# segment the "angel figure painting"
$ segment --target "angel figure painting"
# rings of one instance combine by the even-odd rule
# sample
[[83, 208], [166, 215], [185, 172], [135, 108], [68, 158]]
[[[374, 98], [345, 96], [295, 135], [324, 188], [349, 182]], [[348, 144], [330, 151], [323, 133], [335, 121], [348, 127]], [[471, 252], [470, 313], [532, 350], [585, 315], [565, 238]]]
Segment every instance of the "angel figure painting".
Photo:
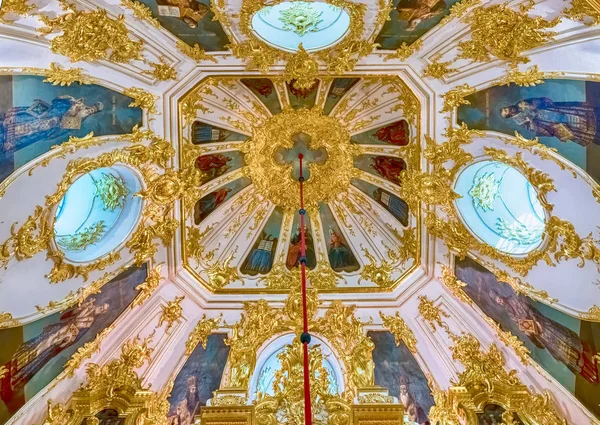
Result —
[[0, 76], [0, 182], [19, 167], [47, 152], [53, 146], [68, 141], [70, 137], [82, 137], [91, 132], [96, 136], [129, 133], [135, 125], [142, 125], [142, 111], [138, 108], [130, 108], [131, 98], [106, 88], [96, 85], [86, 85], [56, 86], [44, 82], [44, 77], [20, 75], [12, 76]]
[[191, 425], [197, 423], [195, 417], [200, 415], [202, 408], [213, 395], [213, 391], [219, 389], [229, 352], [229, 346], [225, 345], [226, 334], [213, 334], [208, 337], [205, 349], [200, 343], [188, 358], [176, 377], [169, 401], [170, 405], [167, 420], [169, 425]]
[[493, 87], [466, 97], [471, 104], [458, 107], [458, 119], [474, 129], [489, 130], [512, 135], [517, 132], [530, 139], [538, 137], [540, 143], [557, 150], [559, 154], [584, 170], [600, 183], [600, 82], [553, 79], [532, 87], [522, 87], [514, 85]]
[[99, 293], [88, 296], [82, 303], [62, 312], [52, 314], [29, 324], [19, 327], [0, 330], [0, 339], [2, 343], [0, 350], [0, 364], [7, 370], [0, 379], [0, 424], [4, 424], [16, 411], [61, 373], [65, 364], [74, 352], [84, 344], [92, 340], [103, 330], [112, 324], [129, 305], [139, 292], [136, 287], [145, 281], [147, 275], [146, 266], [133, 267], [120, 274], [102, 288]]
[[470, 258], [456, 261], [455, 270], [456, 276], [468, 285], [463, 289], [485, 314], [497, 322], [503, 330], [509, 331], [520, 339], [529, 350], [532, 358], [552, 375], [590, 410], [600, 417], [600, 366], [598, 353], [600, 349], [600, 323], [589, 322], [575, 318], [525, 296], [516, 294], [510, 285], [498, 281], [495, 275]]

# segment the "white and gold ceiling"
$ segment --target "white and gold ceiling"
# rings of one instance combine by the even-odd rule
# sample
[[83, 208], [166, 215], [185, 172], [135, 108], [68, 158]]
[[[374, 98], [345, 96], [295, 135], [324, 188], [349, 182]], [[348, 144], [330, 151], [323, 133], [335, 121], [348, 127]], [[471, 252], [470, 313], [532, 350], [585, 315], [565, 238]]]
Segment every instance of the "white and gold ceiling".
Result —
[[319, 366], [315, 380], [317, 423], [327, 424], [394, 423], [487, 424], [600, 424], [600, 5], [594, 0], [552, 0], [501, 3], [482, 0], [337, 0], [294, 3], [258, 0], [2, 0], [0, 14], [0, 424], [131, 424], [299, 423], [296, 334], [299, 329], [299, 153], [304, 155], [307, 256], [313, 359]]

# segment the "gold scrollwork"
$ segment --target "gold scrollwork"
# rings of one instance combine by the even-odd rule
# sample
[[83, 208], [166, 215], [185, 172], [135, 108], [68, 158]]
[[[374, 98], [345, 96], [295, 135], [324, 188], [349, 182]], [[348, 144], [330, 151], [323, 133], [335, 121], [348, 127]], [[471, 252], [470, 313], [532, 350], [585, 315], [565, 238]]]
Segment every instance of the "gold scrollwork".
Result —
[[162, 305], [162, 312], [158, 323], [158, 327], [161, 327], [163, 323], [167, 324], [165, 331], [166, 332], [172, 327], [174, 323], [178, 321], [183, 315], [183, 309], [181, 303], [185, 297], [183, 296], [177, 296], [174, 300], [167, 302], [166, 305]]
[[70, 3], [66, 0], [60, 0], [61, 6], [67, 13], [54, 18], [40, 14], [40, 18], [46, 26], [37, 31], [46, 34], [62, 31], [62, 34], [55, 37], [50, 41], [52, 51], [68, 57], [72, 62], [83, 61], [91, 62], [104, 59], [118, 63], [125, 63], [134, 60], [140, 60], [143, 46], [143, 41], [133, 41], [129, 36], [129, 32], [125, 24], [125, 19], [122, 14], [115, 19], [110, 17], [105, 9], [98, 9], [91, 11], [78, 11], [75, 4]]
[[11, 14], [11, 13], [15, 15], [26, 16], [37, 7], [28, 3], [27, 0], [6, 0], [2, 3], [2, 7], [0, 9], [0, 23], [8, 24], [12, 21], [5, 19], [6, 15]]
[[204, 314], [201, 320], [196, 325], [186, 341], [186, 349], [185, 354], [189, 356], [200, 342], [205, 350], [206, 349], [208, 338], [210, 334], [220, 326], [222, 319], [222, 313], [220, 316], [213, 318], [207, 318], [205, 314]]
[[177, 71], [174, 66], [167, 63], [163, 57], [160, 57], [158, 63], [154, 62], [150, 62], [149, 64], [153, 70], [146, 70], [141, 73], [151, 76], [155, 78], [160, 81], [176, 80], [178, 75]]
[[150, 298], [153, 293], [157, 288], [164, 277], [161, 272], [161, 270], [163, 263], [160, 263], [155, 266], [148, 274], [144, 282], [139, 285], [135, 288], [139, 293], [133, 301], [131, 305], [131, 308], [142, 305], [146, 300]]
[[153, 26], [157, 28], [161, 27], [160, 23], [157, 19], [153, 17], [150, 8], [144, 4], [136, 0], [121, 0], [121, 6], [125, 7], [133, 11], [135, 17], [143, 21], [147, 22]]
[[428, 64], [423, 70], [421, 75], [424, 78], [430, 77], [436, 79], [440, 79], [451, 73], [457, 71], [449, 66], [453, 63], [451, 61], [441, 62], [436, 59]]
[[517, 68], [511, 68], [503, 78], [496, 82], [497, 85], [504, 85], [508, 86], [511, 84], [515, 84], [519, 86], [529, 87], [544, 84], [545, 79], [557, 78], [560, 75], [565, 73], [553, 72], [544, 72], [540, 71], [538, 65], [534, 65], [525, 71], [521, 71]]
[[470, 103], [465, 97], [475, 93], [477, 88], [472, 87], [467, 84], [464, 84], [450, 90], [446, 93], [441, 96], [444, 98], [444, 103], [443, 107], [440, 112], [451, 112], [457, 107], [461, 105], [469, 105]]
[[405, 42], [402, 43], [401, 47], [397, 49], [394, 53], [386, 55], [383, 60], [385, 62], [394, 59], [398, 59], [404, 61], [418, 51], [423, 45], [423, 42], [420, 38], [409, 45]]
[[129, 105], [129, 107], [139, 107], [146, 110], [149, 114], [156, 114], [158, 111], [155, 104], [156, 96], [144, 89], [136, 87], [132, 87], [124, 90], [123, 93], [124, 95], [132, 98], [133, 100]]
[[600, 11], [592, 5], [592, 2], [585, 0], [571, 0], [571, 8], [565, 8], [562, 13], [570, 19], [576, 20], [584, 23], [587, 25], [596, 25], [600, 24]]
[[404, 342], [408, 348], [412, 353], [416, 353], [417, 350], [416, 345], [417, 341], [411, 329], [407, 326], [405, 322], [400, 316], [398, 312], [396, 312], [395, 316], [388, 316], [380, 312], [380, 316], [383, 322], [383, 326], [389, 330], [394, 335], [396, 346], [399, 346], [401, 342]]

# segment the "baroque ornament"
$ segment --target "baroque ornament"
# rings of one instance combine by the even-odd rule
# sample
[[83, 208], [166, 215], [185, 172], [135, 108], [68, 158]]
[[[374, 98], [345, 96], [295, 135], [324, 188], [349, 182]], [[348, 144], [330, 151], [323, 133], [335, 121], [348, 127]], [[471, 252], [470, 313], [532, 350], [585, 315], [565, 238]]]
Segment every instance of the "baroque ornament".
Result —
[[314, 10], [311, 3], [300, 1], [291, 2], [291, 7], [281, 10], [279, 20], [284, 24], [282, 29], [294, 32], [300, 36], [304, 35], [308, 32], [313, 32], [318, 31], [318, 24], [322, 22], [321, 16], [323, 12]]
[[167, 324], [165, 331], [166, 332], [172, 327], [174, 323], [180, 319], [183, 315], [183, 308], [181, 307], [181, 303], [185, 297], [183, 296], [177, 296], [174, 300], [166, 303], [166, 305], [161, 305], [162, 313], [159, 319], [158, 327], [161, 327], [163, 323]]
[[116, 208], [123, 208], [125, 203], [126, 197], [130, 193], [121, 177], [116, 177], [112, 174], [103, 173], [102, 178], [94, 181], [95, 189], [94, 195], [100, 199], [104, 207], [104, 210], [109, 210], [113, 213]]
[[62, 235], [56, 237], [56, 243], [63, 249], [73, 251], [79, 251], [84, 250], [89, 246], [94, 244], [99, 241], [103, 237], [106, 227], [105, 223], [101, 220], [71, 235]]
[[204, 349], [206, 349], [208, 338], [210, 334], [220, 326], [222, 319], [222, 315], [215, 318], [206, 318], [206, 315], [203, 315], [202, 319], [198, 322], [189, 336], [186, 342], [186, 348], [185, 353], [187, 356], [191, 355], [195, 348], [200, 343]]
[[514, 67], [521, 63], [528, 63], [529, 59], [523, 56], [523, 52], [542, 46], [546, 42], [551, 41], [556, 33], [546, 30], [555, 27], [560, 21], [558, 17], [552, 20], [548, 21], [541, 17], [531, 18], [528, 13], [536, 3], [530, 2], [520, 4], [518, 12], [510, 8], [507, 4], [503, 4], [476, 8], [469, 14], [464, 16], [462, 20], [470, 25], [470, 40], [459, 42], [459, 53], [458, 58], [469, 59], [474, 61], [485, 62], [489, 61], [492, 56], [508, 62]]
[[27, 16], [30, 12], [36, 8], [34, 5], [28, 4], [27, 0], [4, 0], [0, 9], [0, 23], [7, 24], [13, 22], [6, 19], [6, 16], [11, 14], [23, 16]]
[[63, 69], [58, 63], [52, 62], [47, 70], [43, 71], [46, 78], [44, 81], [50, 83], [55, 86], [59, 85], [62, 86], [69, 86], [75, 82], [81, 85], [84, 84], [91, 84], [96, 82], [94, 79], [84, 75], [82, 68], [77, 68]]
[[99, 60], [108, 60], [119, 63], [126, 63], [132, 60], [142, 60], [142, 41], [135, 41], [130, 38], [125, 22], [123, 14], [114, 19], [108, 16], [106, 9], [98, 9], [91, 11], [78, 11], [75, 4], [70, 3], [66, 0], [60, 0], [61, 7], [68, 13], [52, 18], [40, 14], [40, 19], [46, 26], [38, 30], [43, 34], [50, 34], [62, 30], [62, 34], [51, 39], [51, 51], [69, 57], [72, 62], [83, 61], [93, 62]]
[[401, 342], [404, 342], [408, 348], [412, 353], [416, 353], [416, 339], [412, 331], [400, 316], [398, 312], [396, 312], [395, 316], [388, 316], [380, 312], [380, 316], [383, 322], [383, 326], [389, 330], [394, 335], [396, 346], [399, 346]]

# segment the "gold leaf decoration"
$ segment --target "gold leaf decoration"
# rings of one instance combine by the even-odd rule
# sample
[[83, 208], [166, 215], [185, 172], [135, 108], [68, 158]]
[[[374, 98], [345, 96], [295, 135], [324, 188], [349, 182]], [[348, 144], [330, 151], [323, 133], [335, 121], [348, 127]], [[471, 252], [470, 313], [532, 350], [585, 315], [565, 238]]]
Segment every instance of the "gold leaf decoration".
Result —
[[8, 373], [8, 369], [4, 366], [0, 366], [0, 379], [3, 379], [6, 374]]
[[17, 326], [21, 325], [19, 321], [14, 319], [13, 318], [12, 314], [7, 312], [0, 312], [0, 329], [3, 329]]
[[510, 331], [504, 331], [499, 324], [488, 316], [484, 314], [484, 318], [489, 325], [495, 330], [499, 340], [507, 346], [512, 348], [520, 360], [522, 364], [527, 365], [531, 363], [530, 355], [530, 351], [517, 336], [513, 335]]
[[176, 80], [178, 76], [177, 71], [173, 66], [166, 63], [165, 59], [161, 57], [158, 63], [153, 62], [149, 62], [149, 64], [152, 68], [152, 70], [146, 70], [141, 73], [151, 76], [155, 78], [160, 81]]
[[206, 270], [210, 286], [215, 289], [221, 289], [233, 282], [240, 279], [237, 268], [230, 266], [230, 264], [234, 257], [236, 252], [234, 251], [225, 261], [221, 262], [217, 261]]
[[445, 265], [441, 264], [441, 268], [442, 272], [440, 279], [449, 290], [459, 299], [469, 305], [472, 305], [472, 301], [470, 297], [461, 289], [467, 286], [467, 284], [457, 278], [451, 268]]
[[183, 308], [181, 307], [181, 303], [185, 297], [183, 296], [177, 296], [173, 301], [169, 301], [166, 305], [162, 305], [162, 312], [158, 323], [158, 327], [161, 327], [163, 323], [167, 324], [165, 331], [166, 332], [172, 327], [174, 323], [180, 319], [183, 315]]
[[27, 0], [4, 0], [0, 9], [0, 23], [8, 24], [11, 22], [4, 17], [9, 14], [13, 14], [23, 16], [27, 16], [31, 11], [35, 9], [35, 6], [28, 4]]
[[98, 9], [91, 11], [78, 11], [75, 5], [67, 2], [67, 0], [61, 0], [61, 4], [67, 13], [52, 19], [45, 15], [40, 15], [40, 19], [47, 26], [38, 30], [44, 34], [48, 34], [60, 31], [63, 33], [51, 39], [51, 51], [69, 57], [72, 62], [83, 61], [93, 62], [99, 60], [107, 60], [118, 63], [126, 63], [132, 60], [141, 60], [142, 41], [133, 41], [129, 36], [124, 16], [120, 15], [115, 19], [110, 17], [105, 9]]
[[585, 318], [587, 320], [595, 322], [600, 322], [600, 307], [597, 305], [593, 305], [589, 310]]
[[427, 65], [424, 69], [422, 73], [422, 78], [432, 77], [430, 78], [440, 79], [451, 73], [455, 72], [456, 70], [449, 67], [452, 63], [451, 61], [443, 62], [439, 62], [438, 60], [434, 60]]
[[436, 325], [441, 327], [450, 333], [448, 325], [442, 320], [443, 317], [447, 318], [449, 317], [448, 313], [442, 310], [437, 306], [433, 302], [433, 301], [422, 295], [418, 297], [419, 301], [418, 310], [423, 319], [429, 323], [434, 330], [437, 330]]
[[398, 59], [404, 61], [411, 56], [423, 46], [423, 42], [420, 38], [409, 45], [405, 42], [402, 43], [400, 48], [396, 49], [395, 53], [386, 55], [383, 59], [384, 62], [394, 59]]
[[302, 45], [302, 43], [299, 44], [298, 50], [288, 61], [286, 65], [286, 81], [291, 83], [295, 89], [302, 90], [311, 88], [315, 83], [315, 79], [319, 71], [319, 67], [317, 61], [308, 54]]
[[109, 333], [114, 329], [114, 325], [112, 325], [99, 332], [93, 341], [89, 341], [79, 348], [77, 350], [65, 364], [63, 367], [63, 372], [56, 380], [60, 380], [73, 377], [76, 370], [80, 367], [84, 360], [89, 359], [95, 353], [99, 352], [100, 348], [100, 344], [106, 336]]
[[416, 344], [416, 339], [411, 329], [407, 326], [405, 322], [396, 311], [395, 316], [388, 316], [380, 312], [380, 316], [383, 322], [383, 326], [389, 330], [394, 335], [396, 346], [399, 346], [401, 342], [405, 343], [409, 350], [413, 353], [417, 353]]
[[148, 299], [157, 288], [164, 277], [162, 275], [161, 270], [163, 263], [157, 265], [149, 272], [147, 277], [144, 282], [134, 288], [138, 291], [140, 291], [137, 297], [132, 301], [131, 308], [141, 305]]
[[395, 282], [391, 277], [395, 269], [395, 267], [390, 262], [383, 260], [379, 265], [371, 253], [367, 249], [363, 247], [363, 253], [369, 262], [363, 266], [360, 276], [360, 279], [369, 281], [377, 285], [378, 287], [387, 288], [394, 286]]
[[474, 6], [479, 6], [482, 0], [460, 0], [452, 5], [449, 10], [449, 14], [444, 17], [440, 22], [440, 25], [444, 25], [454, 19], [460, 18], [466, 14], [467, 10]]
[[199, 45], [200, 44], [195, 43], [193, 47], [182, 41], [178, 40], [176, 45], [178, 49], [189, 57], [197, 62], [206, 61], [211, 61], [217, 64], [217, 61], [215, 57], [206, 53]]
[[83, 69], [79, 68], [63, 69], [58, 63], [52, 62], [49, 67], [49, 69], [45, 71], [46, 78], [43, 82], [51, 83], [52, 85], [69, 86], [73, 83], [76, 82], [80, 84], [92, 84], [96, 82], [95, 80], [83, 74]]
[[548, 73], [540, 71], [538, 65], [534, 65], [525, 71], [521, 71], [517, 68], [510, 69], [504, 77], [495, 84], [502, 86], [504, 85], [509, 86], [512, 84], [523, 87], [529, 87], [544, 84], [544, 79], [556, 78], [562, 74], [554, 71]]
[[134, 87], [128, 88], [123, 91], [124, 95], [132, 98], [134, 100], [129, 105], [129, 107], [139, 107], [146, 110], [151, 114], [155, 114], [158, 112], [155, 103], [155, 101], [158, 97], [147, 91], [141, 88]]
[[133, 11], [134, 15], [139, 19], [148, 23], [157, 28], [161, 27], [160, 23], [157, 19], [153, 17], [150, 8], [144, 4], [136, 0], [121, 0], [121, 6], [129, 9]]
[[590, 1], [584, 0], [571, 0], [571, 7], [563, 9], [563, 14], [570, 19], [575, 20], [582, 22], [587, 25], [596, 25], [600, 24], [600, 11], [592, 5]]
[[222, 314], [215, 318], [206, 318], [205, 313], [201, 320], [196, 325], [186, 341], [186, 348], [185, 353], [187, 356], [191, 355], [195, 348], [200, 343], [205, 350], [206, 348], [209, 335], [220, 326], [222, 319]]
[[440, 112], [451, 112], [457, 107], [461, 105], [468, 105], [471, 103], [464, 98], [476, 92], [476, 88], [472, 87], [467, 84], [464, 84], [453, 89], [442, 95], [444, 99], [444, 106]]
[[506, 3], [487, 7], [478, 7], [462, 19], [470, 25], [470, 40], [459, 42], [459, 53], [458, 58], [468, 59], [480, 62], [488, 62], [492, 56], [510, 63], [513, 67], [521, 63], [526, 63], [530, 60], [523, 55], [524, 52], [541, 46], [552, 39], [557, 34], [546, 30], [555, 26], [560, 22], [560, 17], [549, 21], [539, 17], [532, 18], [528, 14], [535, 4], [528, 2], [520, 5], [518, 11], [511, 9]]

